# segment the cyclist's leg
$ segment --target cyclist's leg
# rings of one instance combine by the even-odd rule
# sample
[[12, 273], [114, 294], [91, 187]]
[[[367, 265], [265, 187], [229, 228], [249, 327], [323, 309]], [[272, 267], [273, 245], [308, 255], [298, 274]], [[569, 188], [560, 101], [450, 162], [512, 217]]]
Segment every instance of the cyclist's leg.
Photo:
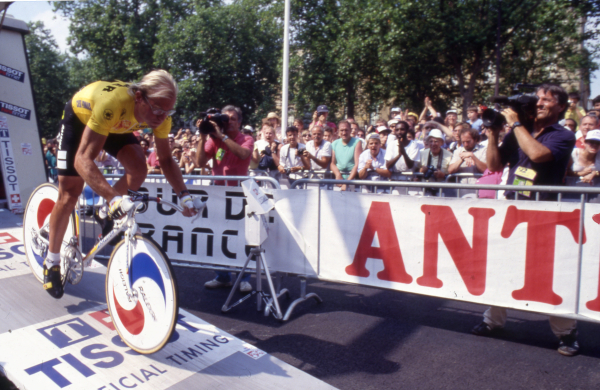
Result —
[[49, 252], [54, 253], [59, 253], [61, 248], [64, 235], [68, 226], [70, 216], [77, 202], [83, 188], [84, 182], [82, 178], [78, 176], [59, 176], [59, 184], [58, 188], [59, 192], [58, 198], [51, 214], [49, 226]]
[[146, 158], [137, 138], [131, 133], [125, 134], [110, 134], [107, 139], [104, 148], [108, 153], [115, 157], [124, 166], [125, 173], [113, 187], [122, 195], [126, 195], [128, 189], [136, 191], [141, 186], [145, 179], [147, 172]]

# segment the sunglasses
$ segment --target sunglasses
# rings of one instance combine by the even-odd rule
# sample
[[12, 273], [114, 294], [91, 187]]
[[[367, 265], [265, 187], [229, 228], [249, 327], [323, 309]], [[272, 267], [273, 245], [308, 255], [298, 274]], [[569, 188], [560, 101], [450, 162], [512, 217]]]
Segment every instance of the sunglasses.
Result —
[[158, 108], [153, 107], [149, 102], [146, 96], [147, 95], [144, 95], [144, 99], [150, 108], [153, 114], [159, 116], [165, 114], [167, 115], [165, 116], [170, 116], [174, 114], [177, 111], [175, 110], [170, 110], [166, 111]]

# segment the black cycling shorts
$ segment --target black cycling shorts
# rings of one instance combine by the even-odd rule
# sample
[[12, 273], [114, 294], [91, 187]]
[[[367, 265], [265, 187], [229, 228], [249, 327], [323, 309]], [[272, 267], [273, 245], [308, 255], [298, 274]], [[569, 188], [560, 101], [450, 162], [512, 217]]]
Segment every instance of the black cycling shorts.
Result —
[[[57, 166], [59, 176], [80, 176], [74, 166], [75, 156], [78, 150], [84, 130], [86, 125], [80, 121], [73, 111], [71, 101], [66, 103], [61, 124], [61, 128], [58, 137]], [[107, 137], [103, 147], [104, 150], [113, 157], [117, 158], [119, 151], [125, 146], [131, 144], [139, 144], [139, 142], [133, 133], [117, 134], [110, 133]]]

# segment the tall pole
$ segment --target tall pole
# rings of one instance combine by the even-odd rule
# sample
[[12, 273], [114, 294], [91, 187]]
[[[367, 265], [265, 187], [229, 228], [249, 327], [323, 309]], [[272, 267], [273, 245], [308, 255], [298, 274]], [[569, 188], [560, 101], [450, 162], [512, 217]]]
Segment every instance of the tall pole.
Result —
[[282, 89], [282, 110], [281, 139], [284, 140], [286, 136], [286, 131], [288, 124], [288, 94], [289, 72], [289, 31], [290, 9], [290, 0], [285, 0], [285, 10], [284, 33], [283, 60]]
[[[495, 96], [499, 96], [499, 88], [500, 66], [500, 57], [501, 59], [500, 50], [500, 43], [501, 21], [501, 12], [502, 0], [498, 0], [498, 14], [497, 23], [496, 46], [496, 73], [495, 92]], [[499, 108], [498, 104], [497, 107], [495, 108]]]

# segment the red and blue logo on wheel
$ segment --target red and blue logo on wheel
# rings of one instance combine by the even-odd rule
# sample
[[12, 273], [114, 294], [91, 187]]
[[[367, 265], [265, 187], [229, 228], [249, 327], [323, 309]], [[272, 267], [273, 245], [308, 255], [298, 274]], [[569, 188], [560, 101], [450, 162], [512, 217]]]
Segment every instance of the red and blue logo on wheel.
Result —
[[168, 266], [156, 248], [145, 240], [138, 239], [133, 243], [134, 247], [129, 269], [123, 268], [127, 263], [127, 245], [123, 244], [118, 247], [113, 255], [108, 272], [107, 290], [109, 308], [115, 325], [125, 342], [139, 349], [151, 351], [161, 345], [169, 337], [176, 314], [173, 283], [169, 278]]

